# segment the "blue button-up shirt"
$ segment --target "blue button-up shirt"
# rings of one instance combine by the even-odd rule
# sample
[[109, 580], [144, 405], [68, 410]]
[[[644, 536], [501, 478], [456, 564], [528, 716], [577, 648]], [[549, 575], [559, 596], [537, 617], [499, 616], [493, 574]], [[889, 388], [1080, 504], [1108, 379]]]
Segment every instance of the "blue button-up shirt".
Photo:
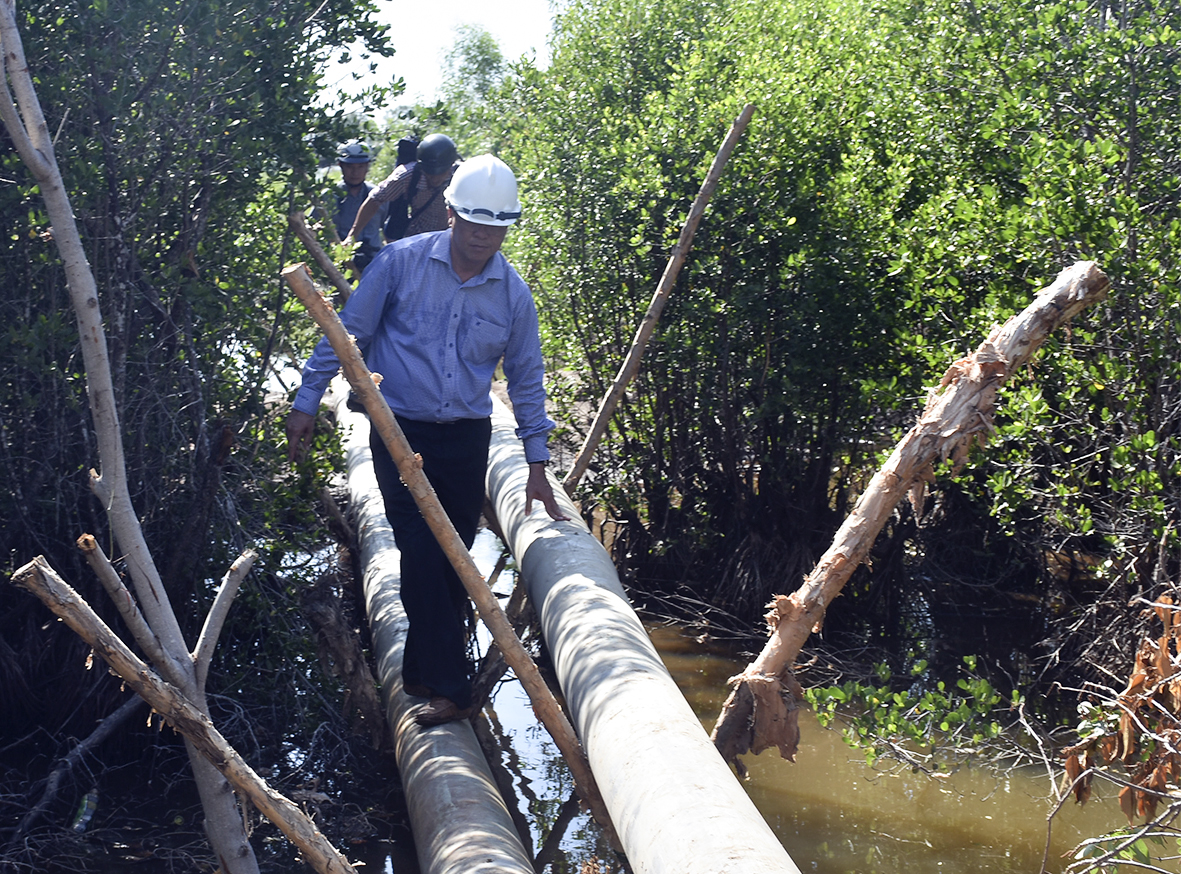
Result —
[[[529, 287], [498, 251], [479, 274], [461, 284], [451, 265], [449, 230], [410, 237], [385, 246], [365, 271], [362, 280], [341, 312], [341, 321], [356, 340], [370, 370], [383, 376], [379, 388], [395, 414], [413, 420], [439, 423], [490, 416], [493, 407], [489, 394], [494, 372], [502, 357], [510, 397], [528, 462], [548, 460], [547, 437], [554, 424], [545, 411], [544, 368], [541, 353], [536, 310]], [[339, 369], [339, 361], [326, 337], [322, 339], [303, 369], [302, 385], [293, 403], [295, 409], [314, 415], [327, 385]]]

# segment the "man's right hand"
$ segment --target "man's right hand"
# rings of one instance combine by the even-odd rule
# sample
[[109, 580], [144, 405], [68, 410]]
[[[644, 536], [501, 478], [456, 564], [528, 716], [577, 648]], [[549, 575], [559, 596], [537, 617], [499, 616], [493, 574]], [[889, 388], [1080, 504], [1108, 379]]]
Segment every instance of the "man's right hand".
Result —
[[311, 444], [314, 432], [315, 416], [293, 409], [289, 414], [286, 421], [286, 434], [288, 441], [288, 458], [291, 463], [302, 460]]

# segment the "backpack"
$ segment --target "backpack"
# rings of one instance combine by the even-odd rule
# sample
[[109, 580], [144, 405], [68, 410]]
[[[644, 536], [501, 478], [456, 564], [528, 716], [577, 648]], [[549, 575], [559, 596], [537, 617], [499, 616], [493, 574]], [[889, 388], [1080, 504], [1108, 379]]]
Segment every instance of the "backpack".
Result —
[[[387, 241], [394, 241], [403, 237], [412, 218], [411, 209], [411, 202], [417, 190], [419, 176], [417, 167], [411, 177], [406, 195], [390, 203], [383, 232]], [[395, 168], [414, 162], [417, 154], [418, 138], [412, 135], [401, 138], [398, 142]]]
[[397, 145], [397, 158], [395, 167], [410, 163], [416, 160], [417, 148], [419, 142], [417, 137], [412, 135], [401, 138]]
[[420, 176], [420, 172], [417, 167], [411, 172], [409, 181], [405, 194], [401, 197], [389, 203], [387, 218], [384, 228], [384, 235], [387, 241], [391, 242], [400, 239], [404, 236], [413, 217], [413, 212], [411, 206], [412, 199], [417, 192]]

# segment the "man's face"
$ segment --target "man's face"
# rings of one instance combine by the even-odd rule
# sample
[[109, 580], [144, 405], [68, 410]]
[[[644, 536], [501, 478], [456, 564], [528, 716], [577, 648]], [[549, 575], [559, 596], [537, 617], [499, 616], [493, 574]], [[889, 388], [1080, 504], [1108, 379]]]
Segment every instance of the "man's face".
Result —
[[361, 185], [365, 181], [370, 165], [369, 163], [346, 163], [340, 162], [340, 166], [344, 183], [350, 187], [356, 187]]
[[440, 187], [448, 182], [453, 174], [450, 168], [442, 174], [424, 174], [428, 185], [432, 190]]
[[508, 226], [490, 226], [468, 221], [449, 210], [449, 223], [452, 230], [452, 246], [453, 260], [460, 266], [480, 270], [500, 248], [508, 231]]

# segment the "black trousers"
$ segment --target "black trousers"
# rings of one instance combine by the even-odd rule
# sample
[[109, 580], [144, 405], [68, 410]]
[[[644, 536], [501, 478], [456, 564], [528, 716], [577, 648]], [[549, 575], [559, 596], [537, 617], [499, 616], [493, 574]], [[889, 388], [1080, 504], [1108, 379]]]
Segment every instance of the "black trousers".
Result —
[[[426, 686], [435, 695], [447, 697], [461, 707], [470, 707], [472, 690], [465, 635], [465, 618], [469, 610], [467, 592], [401, 479], [397, 467], [375, 429], [370, 439], [375, 471], [401, 558], [401, 599], [410, 624], [404, 652], [402, 674], [404, 684]], [[491, 419], [465, 420], [447, 424], [427, 423], [397, 418], [413, 450], [423, 457], [423, 470], [465, 546], [472, 547], [484, 503], [486, 470], [491, 432]]]

